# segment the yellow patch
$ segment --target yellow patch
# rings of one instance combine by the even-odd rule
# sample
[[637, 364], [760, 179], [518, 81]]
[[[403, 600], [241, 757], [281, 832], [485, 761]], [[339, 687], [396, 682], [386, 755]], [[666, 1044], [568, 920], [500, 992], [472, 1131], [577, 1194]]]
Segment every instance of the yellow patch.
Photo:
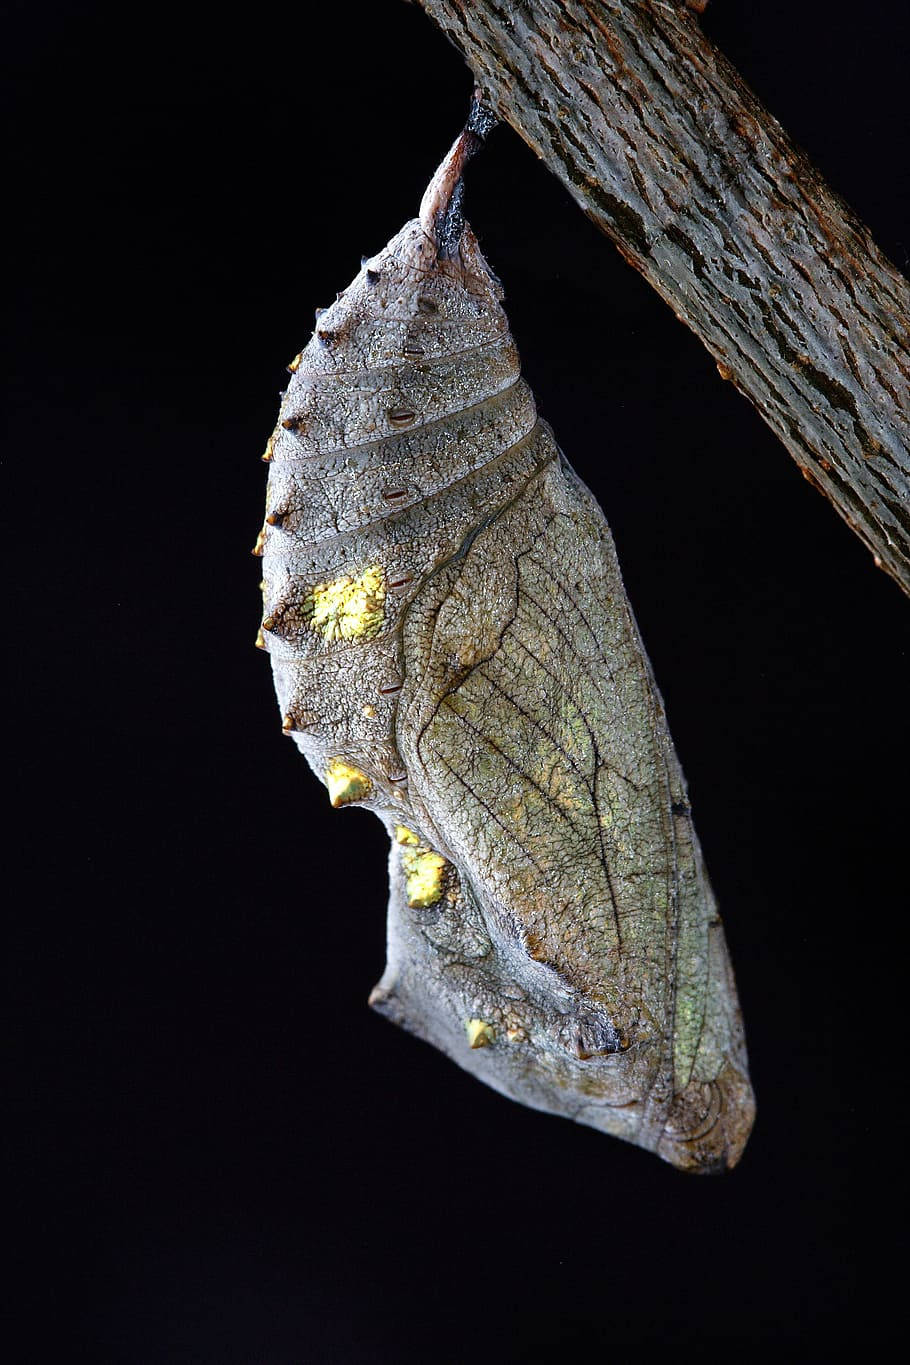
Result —
[[370, 567], [357, 577], [345, 576], [330, 582], [316, 585], [307, 604], [309, 626], [329, 641], [373, 638], [381, 628], [384, 614], [385, 586], [382, 570], [377, 567]]
[[490, 1045], [494, 1040], [494, 1029], [490, 1023], [481, 1019], [472, 1018], [465, 1021], [465, 1030], [469, 1046], [474, 1049]]
[[402, 862], [406, 876], [406, 888], [408, 904], [413, 908], [427, 908], [437, 902], [442, 896], [445, 861], [440, 855], [419, 846], [417, 849], [405, 849], [402, 854]]
[[435, 903], [442, 897], [446, 860], [440, 855], [421, 843], [419, 836], [407, 827], [399, 824], [395, 828], [395, 837], [398, 844], [402, 846], [402, 864], [406, 877], [406, 889], [408, 904], [413, 908], [427, 908]]
[[325, 774], [325, 778], [332, 806], [336, 808], [361, 800], [368, 796], [372, 788], [372, 784], [368, 776], [360, 770], [340, 759], [335, 759], [330, 762]]
[[402, 865], [406, 879], [406, 892], [408, 904], [411, 908], [423, 909], [431, 906], [442, 898], [446, 862], [443, 857], [422, 844], [415, 833], [403, 825], [396, 825], [395, 834], [396, 840], [402, 847]]

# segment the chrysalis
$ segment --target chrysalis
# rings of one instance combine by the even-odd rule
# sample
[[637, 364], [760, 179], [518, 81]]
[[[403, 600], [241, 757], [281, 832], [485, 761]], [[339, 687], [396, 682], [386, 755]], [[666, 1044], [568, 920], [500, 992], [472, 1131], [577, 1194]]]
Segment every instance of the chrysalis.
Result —
[[755, 1115], [741, 1021], [725, 942], [660, 698], [626, 597], [607, 522], [536, 412], [501, 305], [502, 292], [461, 215], [461, 172], [493, 120], [475, 103], [471, 120], [432, 180], [419, 211], [319, 317], [313, 338], [291, 364], [292, 378], [264, 458], [270, 463], [265, 524], [254, 551], [264, 558], [264, 617], [257, 643], [270, 652], [283, 723], [338, 807], [358, 804], [375, 811], [391, 836], [387, 966], [369, 1003], [508, 1097], [635, 1142], [684, 1170], [715, 1171], [736, 1164]]

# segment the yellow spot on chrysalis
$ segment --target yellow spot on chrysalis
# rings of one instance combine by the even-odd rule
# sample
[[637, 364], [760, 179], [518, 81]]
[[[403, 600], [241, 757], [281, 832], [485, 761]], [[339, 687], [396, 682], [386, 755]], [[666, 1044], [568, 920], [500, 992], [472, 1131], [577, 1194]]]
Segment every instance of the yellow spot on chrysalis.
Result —
[[273, 460], [274, 450], [274, 441], [273, 437], [270, 437], [267, 442], [265, 449], [261, 457], [262, 462], [270, 462]]
[[421, 843], [417, 834], [402, 825], [396, 825], [395, 834], [396, 840], [402, 847], [402, 866], [405, 873], [407, 902], [411, 908], [424, 909], [436, 903], [442, 896], [446, 862], [444, 858]]
[[292, 715], [287, 714], [282, 717], [282, 731], [285, 733], [291, 733], [294, 729], [294, 720]]
[[297, 371], [302, 359], [302, 353], [298, 353], [289, 364], [287, 368], [289, 372], [293, 373]]
[[481, 1019], [473, 1018], [465, 1021], [465, 1030], [469, 1046], [474, 1049], [490, 1045], [494, 1040], [494, 1033], [493, 1026], [488, 1022]]
[[261, 628], [258, 632], [254, 643], [256, 648], [262, 649], [266, 649], [266, 645]]
[[252, 550], [253, 556], [261, 557], [263, 553], [266, 540], [266, 533], [264, 527], [259, 533], [255, 544]]
[[384, 612], [385, 590], [383, 571], [378, 567], [370, 567], [357, 577], [346, 576], [314, 587], [309, 600], [305, 604], [310, 626], [328, 641], [373, 638], [381, 628]]
[[514, 1043], [519, 1043], [525, 1041], [527, 1037], [525, 1029], [517, 1025], [512, 1025], [506, 1031], [506, 1036], [509, 1042]]
[[371, 792], [372, 784], [368, 776], [360, 770], [340, 759], [333, 759], [326, 770], [325, 778], [332, 806], [336, 808], [364, 799]]
[[367, 718], [375, 718], [377, 714], [376, 707], [371, 704], [365, 704], [362, 708], [362, 714]]

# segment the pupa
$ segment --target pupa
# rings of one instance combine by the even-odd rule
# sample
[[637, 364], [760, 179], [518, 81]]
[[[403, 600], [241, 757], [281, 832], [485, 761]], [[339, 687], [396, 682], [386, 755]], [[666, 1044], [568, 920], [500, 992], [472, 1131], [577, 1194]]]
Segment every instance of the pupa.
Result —
[[724, 935], [694, 829], [686, 787], [601, 508], [562, 454], [525, 381], [502, 304], [503, 293], [462, 213], [463, 167], [493, 125], [493, 117], [476, 99], [467, 125], [429, 184], [419, 211], [318, 318], [314, 335], [290, 365], [292, 376], [264, 456], [269, 465], [266, 517], [254, 551], [263, 557], [264, 613], [257, 642], [270, 656], [282, 722], [337, 806], [375, 810], [390, 835], [387, 964], [369, 1002], [379, 1013], [436, 1046], [466, 1070], [518, 1102], [583, 1123], [650, 1150], [682, 1170], [709, 1172], [736, 1164], [755, 1117], [741, 1018]]

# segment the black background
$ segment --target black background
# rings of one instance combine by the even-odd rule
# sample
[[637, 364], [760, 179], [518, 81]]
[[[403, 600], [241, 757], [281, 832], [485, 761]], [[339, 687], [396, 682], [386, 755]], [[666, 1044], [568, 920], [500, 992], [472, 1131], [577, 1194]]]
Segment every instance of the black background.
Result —
[[[760, 1114], [740, 1168], [725, 1179], [687, 1179], [644, 1152], [507, 1102], [366, 1009], [384, 954], [385, 847], [379, 822], [356, 812], [335, 813], [280, 728], [266, 658], [251, 647], [259, 619], [258, 564], [247, 554], [260, 524], [266, 471], [257, 459], [274, 422], [285, 367], [323, 306], [415, 211], [426, 180], [463, 121], [471, 82], [461, 60], [416, 5], [280, 7], [267, 0], [232, 18], [228, 6], [61, 4], [8, 7], [4, 97], [13, 127], [6, 292], [14, 299], [11, 430], [6, 462], [10, 755], [11, 992], [15, 1061], [13, 1174], [23, 1225], [27, 1359], [46, 1360], [46, 1336], [64, 1333], [66, 1361], [304, 1363], [555, 1361], [777, 1341], [812, 1348], [851, 1327], [857, 1260], [869, 1258], [851, 1223], [856, 1173], [893, 1160], [895, 1098], [870, 1080], [870, 1054], [902, 1045], [880, 1022], [888, 939], [901, 916], [899, 805], [906, 761], [907, 603], [706, 354], [509, 129], [499, 130], [469, 173], [468, 213], [506, 294], [526, 373], [570, 460], [603, 501], [675, 734], [737, 969]], [[701, 22], [904, 270], [909, 256], [902, 138], [907, 52], [896, 5], [858, 14], [821, 0], [755, 5], [723, 0]]]

